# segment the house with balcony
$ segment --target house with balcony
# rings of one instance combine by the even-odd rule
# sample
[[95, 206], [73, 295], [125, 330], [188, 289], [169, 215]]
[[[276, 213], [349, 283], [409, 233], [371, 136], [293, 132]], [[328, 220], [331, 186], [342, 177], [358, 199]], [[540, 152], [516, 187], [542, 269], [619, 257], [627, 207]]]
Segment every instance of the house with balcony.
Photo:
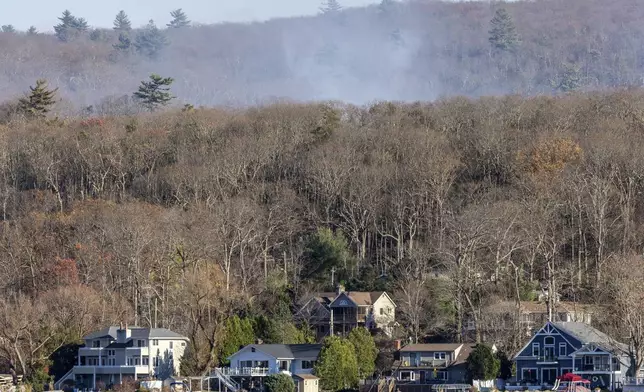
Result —
[[397, 383], [429, 385], [440, 384], [466, 384], [466, 361], [473, 349], [474, 344], [452, 343], [437, 343], [435, 344], [411, 344], [399, 349], [400, 359], [394, 363], [393, 368], [397, 370], [395, 375]]
[[296, 317], [301, 323], [305, 323], [314, 328], [318, 339], [331, 335], [338, 335], [345, 336], [353, 329], [359, 326], [372, 330], [382, 330], [386, 335], [391, 335], [394, 325], [396, 304], [386, 292], [360, 292], [346, 291], [343, 286], [339, 285], [335, 292], [316, 293], [300, 302], [299, 309], [296, 313]]
[[315, 344], [250, 344], [228, 357], [230, 363], [228, 367], [217, 368], [210, 377], [220, 383], [219, 387], [225, 386], [229, 391], [235, 392], [243, 388], [248, 390], [262, 386], [264, 377], [274, 374], [283, 373], [293, 377], [297, 383], [310, 389], [317, 386], [317, 381], [312, 376], [314, 366], [323, 345]]
[[520, 351], [513, 357], [516, 367], [516, 382], [521, 385], [553, 386], [556, 378], [566, 373], [571, 373], [579, 375], [591, 382], [591, 388], [598, 387], [604, 389], [614, 390], [622, 386], [624, 376], [629, 364], [626, 345], [618, 342], [602, 332], [585, 323], [573, 322], [546, 322], [544, 326], [538, 330]]
[[126, 325], [108, 327], [92, 333], [84, 337], [85, 345], [78, 350], [77, 363], [67, 374], [57, 381], [55, 386], [59, 389], [63, 385], [72, 384], [78, 387], [95, 389], [121, 383], [125, 377], [135, 380], [153, 378], [163, 380], [179, 373], [180, 362], [189, 339], [165, 328], [152, 328], [130, 327]]

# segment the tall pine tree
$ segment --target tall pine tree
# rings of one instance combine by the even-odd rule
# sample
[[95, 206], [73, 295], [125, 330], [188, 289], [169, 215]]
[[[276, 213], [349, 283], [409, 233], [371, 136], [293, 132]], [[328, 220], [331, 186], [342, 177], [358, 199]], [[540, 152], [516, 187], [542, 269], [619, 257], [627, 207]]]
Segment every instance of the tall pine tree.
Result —
[[170, 86], [174, 81], [171, 77], [165, 78], [153, 73], [150, 77], [150, 81], [142, 81], [138, 91], [134, 93], [134, 97], [146, 108], [151, 111], [156, 111], [159, 107], [167, 105], [174, 97], [170, 92]]
[[58, 25], [54, 26], [55, 34], [59, 40], [64, 41], [68, 41], [87, 31], [89, 27], [87, 21], [83, 18], [78, 18], [72, 15], [69, 10], [65, 10], [62, 15], [62, 16], [58, 18], [60, 22]]
[[173, 18], [171, 22], [167, 24], [168, 27], [173, 28], [177, 28], [186, 27], [190, 25], [190, 20], [188, 20], [187, 15], [183, 12], [181, 8], [175, 10], [170, 12], [170, 13]]
[[153, 20], [150, 20], [147, 26], [139, 32], [135, 38], [134, 45], [138, 53], [140, 53], [150, 57], [156, 57], [163, 48], [168, 45], [165, 35], [157, 27]]
[[490, 22], [491, 27], [489, 31], [489, 40], [494, 50], [507, 51], [512, 51], [519, 45], [520, 41], [517, 31], [511, 16], [505, 8], [499, 8]]
[[58, 88], [52, 90], [48, 89], [47, 81], [43, 79], [38, 79], [35, 87], [30, 87], [30, 94], [26, 97], [19, 99], [18, 106], [18, 111], [29, 117], [44, 117], [50, 111], [51, 107], [55, 102], [55, 95], [58, 89]]
[[16, 31], [13, 25], [4, 25], [1, 27], [1, 31], [5, 33], [15, 33]]
[[324, 0], [321, 7], [320, 6], [320, 11], [324, 14], [329, 14], [336, 13], [340, 11], [341, 11], [342, 7], [338, 1], [339, 0]]
[[31, 27], [27, 30], [27, 34], [30, 35], [34, 35], [38, 34], [38, 32], [35, 26], [29, 26]]
[[114, 25], [113, 29], [117, 31], [130, 31], [132, 28], [131, 23], [128, 16], [127, 15], [124, 11], [125, 10], [121, 10], [116, 16], [114, 21], [113, 24]]

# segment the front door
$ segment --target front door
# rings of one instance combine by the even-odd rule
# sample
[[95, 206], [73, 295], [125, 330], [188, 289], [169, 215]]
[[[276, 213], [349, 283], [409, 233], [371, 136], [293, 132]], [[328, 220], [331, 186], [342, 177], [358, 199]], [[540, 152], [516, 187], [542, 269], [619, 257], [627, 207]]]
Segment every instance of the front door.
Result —
[[555, 368], [545, 368], [543, 369], [542, 370], [542, 377], [541, 381], [543, 384], [554, 385], [557, 375], [557, 369]]

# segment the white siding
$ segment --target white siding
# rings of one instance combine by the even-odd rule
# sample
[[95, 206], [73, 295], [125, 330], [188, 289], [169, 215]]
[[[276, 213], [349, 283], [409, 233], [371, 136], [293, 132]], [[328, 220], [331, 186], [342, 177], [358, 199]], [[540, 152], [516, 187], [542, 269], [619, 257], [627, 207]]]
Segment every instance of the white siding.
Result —
[[269, 372], [277, 372], [278, 367], [278, 363], [277, 359], [271, 356], [264, 353], [257, 349], [253, 353], [250, 347], [239, 351], [233, 355], [230, 359], [230, 368], [242, 368], [241, 362], [248, 361], [268, 361], [269, 365]]
[[382, 328], [388, 325], [395, 320], [395, 307], [392, 301], [383, 293], [373, 305], [373, 310], [374, 320], [378, 328]]

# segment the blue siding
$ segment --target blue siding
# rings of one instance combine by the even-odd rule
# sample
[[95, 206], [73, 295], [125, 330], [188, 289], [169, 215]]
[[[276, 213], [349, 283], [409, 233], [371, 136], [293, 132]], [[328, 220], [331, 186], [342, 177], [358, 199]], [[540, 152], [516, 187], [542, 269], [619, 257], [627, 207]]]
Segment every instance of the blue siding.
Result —
[[531, 339], [527, 345], [515, 356], [516, 370], [516, 380], [539, 385], [545, 384], [552, 385], [556, 377], [568, 372], [574, 372], [573, 363], [571, 353], [582, 347], [584, 344], [575, 337], [551, 324], [547, 322]]

